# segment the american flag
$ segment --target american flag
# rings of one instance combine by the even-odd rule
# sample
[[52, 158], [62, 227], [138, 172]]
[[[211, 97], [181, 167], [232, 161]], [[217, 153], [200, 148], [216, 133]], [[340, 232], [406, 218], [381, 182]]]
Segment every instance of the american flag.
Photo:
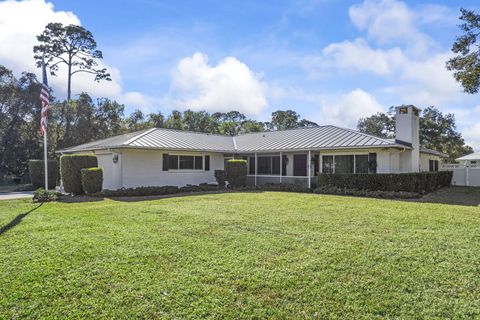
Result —
[[47, 121], [48, 111], [50, 107], [49, 95], [49, 91], [47, 78], [45, 62], [42, 60], [42, 72], [43, 80], [39, 98], [42, 106], [41, 113], [40, 127], [40, 131], [42, 135], [46, 133], [47, 127]]

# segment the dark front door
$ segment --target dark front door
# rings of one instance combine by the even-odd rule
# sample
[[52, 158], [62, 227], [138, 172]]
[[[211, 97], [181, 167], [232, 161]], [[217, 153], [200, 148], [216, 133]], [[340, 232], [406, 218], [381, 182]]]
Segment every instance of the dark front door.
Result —
[[307, 176], [307, 155], [294, 155], [294, 170], [293, 175], [296, 176]]

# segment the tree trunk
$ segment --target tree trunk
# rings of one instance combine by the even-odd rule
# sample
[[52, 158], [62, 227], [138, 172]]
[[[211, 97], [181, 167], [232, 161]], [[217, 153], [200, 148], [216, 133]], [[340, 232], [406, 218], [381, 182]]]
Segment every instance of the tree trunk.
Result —
[[67, 101], [68, 103], [71, 99], [71, 79], [72, 75], [71, 72], [72, 64], [72, 60], [70, 56], [69, 60], [68, 69], [68, 77], [67, 94]]

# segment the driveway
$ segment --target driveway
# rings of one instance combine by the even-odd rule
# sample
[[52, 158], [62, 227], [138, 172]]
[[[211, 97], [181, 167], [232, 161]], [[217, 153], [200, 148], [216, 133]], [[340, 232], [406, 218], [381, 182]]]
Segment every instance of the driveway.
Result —
[[3, 200], [8, 200], [26, 198], [31, 198], [33, 195], [33, 191], [23, 191], [21, 192], [0, 192], [0, 201]]

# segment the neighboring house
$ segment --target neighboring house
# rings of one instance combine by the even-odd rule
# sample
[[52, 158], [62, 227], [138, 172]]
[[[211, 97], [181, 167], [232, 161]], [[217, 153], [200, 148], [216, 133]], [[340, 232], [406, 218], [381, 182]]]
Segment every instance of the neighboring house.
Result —
[[224, 136], [157, 128], [122, 135], [57, 151], [62, 154], [75, 153], [93, 153], [98, 157], [99, 165], [104, 171], [104, 189], [114, 189], [143, 186], [155, 186], [170, 185], [181, 186], [189, 184], [215, 183], [214, 170], [223, 169], [228, 159], [241, 158], [248, 161], [248, 183], [252, 185], [271, 182], [276, 183], [300, 183], [310, 186], [318, 172], [341, 173], [392, 173], [430, 171], [438, 171], [439, 162], [444, 155], [432, 150], [419, 148], [419, 110], [413, 106], [396, 107], [396, 139], [384, 139], [352, 130], [329, 125], [323, 126], [270, 132], [252, 133], [235, 136]]
[[455, 159], [456, 161], [463, 165], [480, 165], [480, 152], [476, 152], [478, 153], [473, 153], [459, 158]]

